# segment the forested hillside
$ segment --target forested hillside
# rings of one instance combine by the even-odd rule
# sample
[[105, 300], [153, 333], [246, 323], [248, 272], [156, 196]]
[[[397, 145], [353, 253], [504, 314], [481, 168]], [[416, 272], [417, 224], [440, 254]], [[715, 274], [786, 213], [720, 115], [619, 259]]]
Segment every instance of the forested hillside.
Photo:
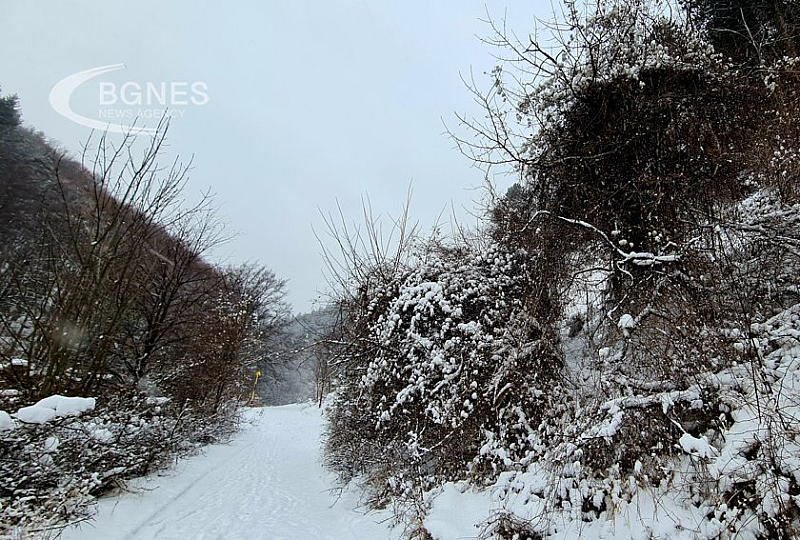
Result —
[[284, 282], [269, 270], [251, 265], [227, 268], [212, 265], [203, 257], [223, 236], [207, 200], [187, 207], [182, 194], [188, 168], [176, 163], [166, 168], [158, 164], [167, 126], [144, 147], [131, 137], [90, 141], [80, 162], [73, 159], [22, 124], [17, 99], [9, 96], [0, 101], [0, 473], [0, 536], [14, 528], [43, 532], [47, 527], [81, 516], [84, 504], [128, 477], [143, 474], [198, 446], [226, 435], [235, 427], [237, 405], [252, 398], [256, 366], [271, 366], [275, 337], [288, 319], [289, 309], [283, 300]]
[[413, 236], [400, 220], [395, 243], [384, 243], [374, 227], [355, 236], [333, 227], [343, 253], [330, 255], [342, 319], [329, 340], [341, 371], [329, 411], [328, 463], [348, 479], [362, 480], [376, 508], [392, 505], [412, 538], [456, 538], [443, 524], [456, 508], [469, 508], [471, 535], [483, 538], [796, 538], [800, 532], [800, 259], [800, 210], [797, 185], [800, 103], [797, 61], [800, 12], [796, 2], [602, 0], [562, 4], [563, 19], [513, 36], [502, 21], [489, 22], [494, 33], [486, 41], [501, 58], [484, 92], [480, 81], [470, 88], [485, 110], [479, 119], [464, 118], [453, 132], [461, 150], [479, 164], [517, 175], [513, 188], [489, 201], [484, 229], [452, 238]]

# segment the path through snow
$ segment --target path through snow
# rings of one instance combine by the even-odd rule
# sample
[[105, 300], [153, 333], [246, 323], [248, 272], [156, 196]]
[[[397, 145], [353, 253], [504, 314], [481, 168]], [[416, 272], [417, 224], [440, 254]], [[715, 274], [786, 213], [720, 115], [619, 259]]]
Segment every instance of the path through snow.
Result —
[[389, 529], [386, 514], [365, 513], [355, 492], [346, 490], [337, 501], [334, 477], [320, 465], [320, 440], [323, 424], [319, 409], [308, 404], [247, 410], [251, 424], [246, 424], [230, 444], [207, 447], [201, 455], [185, 460], [167, 474], [135, 480], [131, 485], [136, 492], [102, 499], [98, 505], [98, 515], [94, 521], [69, 528], [62, 536], [62, 540], [215, 540], [220, 539], [311, 540], [385, 540], [398, 537], [401, 531]]

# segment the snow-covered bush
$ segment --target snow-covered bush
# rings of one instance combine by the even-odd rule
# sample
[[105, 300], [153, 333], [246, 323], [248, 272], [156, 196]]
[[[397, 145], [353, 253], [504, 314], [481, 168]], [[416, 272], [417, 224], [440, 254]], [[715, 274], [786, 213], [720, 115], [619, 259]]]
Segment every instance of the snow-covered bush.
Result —
[[[702, 275], [663, 275], [686, 285], [682, 296], [655, 290], [643, 310], [608, 316], [618, 301], [602, 293], [608, 286], [609, 267], [581, 284], [566, 287], [559, 345], [564, 361], [560, 383], [562, 391], [549, 393], [550, 404], [538, 425], [529, 428], [523, 459], [510, 463], [486, 489], [481, 481], [466, 487], [458, 478], [425, 494], [428, 516], [422, 523], [434, 538], [450, 538], [440, 523], [455, 504], [468, 506], [475, 526], [470, 534], [485, 538], [637, 538], [648, 535], [673, 538], [795, 538], [800, 532], [800, 462], [798, 458], [800, 401], [799, 260], [794, 246], [800, 239], [800, 206], [782, 203], [778, 194], [766, 189], [728, 208], [713, 229], [713, 244], [702, 243], [706, 259]], [[658, 340], [673, 331], [668, 341]], [[570, 325], [579, 318], [583, 325]]]
[[[381, 302], [379, 311], [375, 311], [360, 338], [372, 351], [358, 372], [348, 380], [331, 415], [332, 422], [329, 449], [337, 463], [359, 460], [369, 464], [366, 471], [374, 488], [400, 493], [407, 487], [406, 479], [412, 476], [425, 483], [426, 479], [464, 477], [474, 474], [492, 474], [521, 459], [529, 425], [538, 425], [560, 364], [548, 336], [536, 322], [525, 314], [521, 299], [526, 297], [528, 256], [524, 252], [508, 253], [495, 246], [484, 251], [442, 248], [399, 282], [393, 294]], [[343, 445], [343, 439], [355, 435], [361, 441]]]
[[490, 131], [477, 122], [466, 124], [484, 138], [477, 148], [494, 148], [489, 160], [514, 163], [521, 177], [520, 193], [501, 201], [494, 210], [500, 233], [518, 243], [537, 233], [534, 227], [524, 227], [534, 212], [546, 210], [555, 215], [587, 222], [629, 250], [657, 253], [698, 234], [697, 220], [717, 212], [720, 202], [735, 200], [748, 189], [742, 172], [751, 168], [753, 146], [767, 99], [767, 89], [731, 68], [694, 32], [678, 19], [670, 18], [667, 3], [646, 1], [622, 2], [602, 0], [587, 6], [588, 14], [578, 10], [576, 3], [568, 2], [567, 21], [558, 27], [558, 47], [552, 51], [531, 36], [530, 43], [513, 43], [501, 34], [497, 41], [512, 54], [511, 71], [495, 70], [492, 93], [486, 100], [489, 117], [504, 128]]
[[222, 409], [214, 419], [185, 407], [178, 407], [169, 399], [130, 394], [101, 399], [52, 396], [12, 414], [0, 414], [0, 536], [26, 533], [37, 537], [57, 530], [67, 522], [87, 518], [90, 503], [98, 496], [112, 489], [124, 486], [124, 480], [159, 469], [180, 455], [194, 451], [201, 445], [227, 437], [236, 426], [235, 408]]
[[[534, 538], [606, 537], [637, 538], [646, 530], [671, 538], [795, 538], [800, 531], [800, 464], [798, 460], [800, 388], [797, 384], [798, 345], [795, 336], [798, 324], [798, 304], [753, 327], [760, 362], [740, 362], [730, 367], [698, 376], [695, 384], [680, 391], [620, 391], [614, 399], [585, 400], [582, 408], [573, 403], [569, 416], [554, 420], [542, 456], [520, 471], [505, 472], [484, 495], [483, 538], [511, 538], [514, 533]], [[731, 342], [745, 348], [754, 338], [735, 333]], [[432, 523], [441, 508], [433, 501]]]

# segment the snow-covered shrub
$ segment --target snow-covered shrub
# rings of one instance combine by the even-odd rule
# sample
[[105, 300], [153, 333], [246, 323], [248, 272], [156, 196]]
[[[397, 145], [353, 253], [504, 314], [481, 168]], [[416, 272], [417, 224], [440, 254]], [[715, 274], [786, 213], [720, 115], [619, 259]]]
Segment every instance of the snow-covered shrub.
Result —
[[630, 250], [658, 252], [669, 249], [669, 244], [681, 244], [690, 235], [697, 233], [696, 216], [714, 214], [722, 201], [736, 200], [744, 190], [739, 176], [746, 163], [749, 140], [754, 134], [748, 119], [754, 112], [750, 100], [752, 91], [732, 76], [687, 68], [677, 69], [671, 67], [643, 71], [634, 76], [623, 75], [604, 83], [588, 86], [577, 94], [571, 107], [563, 112], [559, 124], [541, 135], [546, 139], [545, 150], [531, 158], [529, 188], [540, 194], [539, 206], [561, 216], [587, 221]]
[[[797, 442], [796, 407], [800, 397], [796, 385], [798, 336], [796, 332], [800, 266], [795, 246], [800, 239], [800, 207], [782, 202], [779, 194], [767, 188], [721, 210], [683, 252], [680, 262], [625, 277], [629, 282], [636, 277], [653, 286], [632, 288], [621, 298], [603, 294], [614, 266], [605, 266], [589, 299], [595, 303], [580, 331], [570, 332], [567, 318], [561, 320], [561, 345], [568, 368], [564, 373], [576, 391], [561, 398], [561, 414], [546, 418], [539, 430], [548, 436], [529, 448], [533, 457], [525, 471], [503, 474], [493, 488], [495, 516], [487, 522], [486, 536], [499, 535], [513, 523], [521, 524], [517, 531], [568, 538], [584, 529], [589, 536], [613, 523], [637, 519], [630, 527], [616, 532], [617, 537], [635, 537], [640, 529], [662, 530], [672, 538], [691, 522], [699, 537], [790, 538], [797, 536], [800, 464], [793, 459]], [[574, 311], [574, 300], [565, 305]]]
[[[717, 350], [708, 350], [706, 335], [715, 331], [706, 325], [720, 311], [706, 281], [714, 264], [707, 249], [715, 247], [710, 232], [723, 211], [754, 188], [746, 173], [761, 160], [751, 149], [758, 136], [766, 89], [728, 67], [698, 35], [678, 18], [670, 18], [666, 3], [598, 1], [581, 13], [574, 3], [567, 3], [567, 23], [558, 27], [560, 50], [550, 51], [533, 39], [525, 49], [502, 40], [522, 66], [539, 66], [547, 76], [534, 69], [520, 86], [520, 73], [506, 76], [502, 70], [495, 71], [495, 88], [504, 101], [492, 114], [499, 120], [504, 107], [512, 109], [530, 134], [524, 136], [512, 158], [522, 181], [492, 207], [493, 237], [504, 246], [523, 248], [536, 255], [537, 274], [544, 277], [527, 307], [539, 320], [560, 328], [569, 285], [584, 272], [601, 270], [609, 275], [600, 294], [604, 319], [583, 320], [582, 324], [594, 334], [584, 353], [596, 356], [599, 350], [608, 347], [604, 360], [641, 380], [672, 381], [690, 378], [720, 358]], [[632, 317], [640, 330], [620, 345], [616, 339], [626, 330], [617, 327], [623, 314]]]
[[[8, 417], [11, 423], [7, 429], [0, 429], [0, 536], [27, 532], [35, 535], [49, 529], [56, 530], [66, 522], [87, 517], [89, 506], [97, 496], [124, 484], [126, 478], [140, 476], [164, 466], [179, 455], [195, 451], [198, 446], [227, 437], [236, 426], [234, 408], [221, 411], [214, 419], [189, 409], [178, 407], [170, 400], [131, 394], [97, 400], [97, 407], [94, 399], [49, 397], [30, 407], [21, 409]], [[55, 413], [46, 418], [47, 411]]]
[[[767, 89], [732, 69], [694, 32], [679, 20], [669, 17], [668, 3], [643, 1], [623, 2], [601, 0], [589, 6], [587, 14], [578, 10], [577, 3], [567, 2], [567, 21], [558, 27], [558, 49], [550, 50], [531, 36], [530, 44], [514, 44], [504, 37], [497, 41], [511, 51], [513, 72], [494, 71], [494, 90], [503, 101], [490, 101], [489, 114], [503, 129], [479, 129], [501, 163], [512, 161], [522, 177], [513, 195], [502, 199], [493, 211], [499, 235], [519, 243], [538, 232], [527, 224], [534, 213], [545, 210], [556, 216], [585, 221], [629, 251], [667, 252], [698, 233], [697, 220], [716, 213], [721, 202], [735, 200], [748, 189], [742, 172], [751, 169], [753, 146], [767, 101]], [[573, 231], [559, 243], [567, 251], [596, 232]], [[485, 134], [498, 133], [511, 137], [517, 125], [520, 133], [516, 147]], [[509, 121], [507, 111], [516, 115], [516, 122]]]
[[[394, 291], [380, 302], [359, 338], [371, 352], [347, 386], [341, 389], [333, 411], [329, 449], [337, 462], [361, 461], [374, 488], [401, 493], [409, 480], [426, 482], [428, 478], [453, 478], [499, 471], [522, 458], [531, 427], [538, 425], [561, 365], [547, 334], [522, 308], [529, 282], [526, 253], [508, 253], [495, 246], [483, 252], [464, 248], [443, 248], [399, 281]], [[362, 445], [342, 447], [343, 436], [352, 437], [356, 429]]]
[[[800, 240], [800, 207], [782, 202], [779, 194], [767, 188], [723, 209], [677, 262], [625, 277], [651, 280], [650, 290], [640, 286], [621, 299], [606, 293], [615, 266], [592, 263], [588, 254], [568, 260], [576, 277], [595, 274], [593, 279], [562, 281], [563, 315], [554, 321], [560, 329], [560, 348], [565, 360], [562, 385], [571, 391], [550, 394], [551, 405], [537, 427], [529, 431], [526, 457], [506, 469], [488, 491], [483, 538], [603, 536], [614, 526], [614, 538], [634, 538], [646, 529], [676, 538], [690, 530], [695, 538], [795, 538], [800, 527], [800, 462], [796, 458], [799, 432], [797, 418], [800, 401], [799, 342], [800, 262], [795, 246]], [[433, 522], [439, 509], [433, 499]]]
[[696, 384], [680, 391], [622, 391], [613, 399], [586, 401], [586, 407], [575, 407], [568, 416], [557, 420], [545, 443], [546, 451], [523, 470], [503, 473], [486, 494], [487, 517], [482, 538], [540, 537], [554, 538], [599, 537], [632, 538], [640, 537], [643, 531], [656, 531], [668, 538], [796, 538], [800, 530], [800, 462], [798, 458], [800, 399], [797, 332], [799, 303], [752, 327], [751, 337], [733, 333], [731, 341], [744, 347], [755, 341], [759, 360], [739, 363], [698, 376]]
[[[720, 344], [718, 318], [750, 318], [753, 309], [740, 306], [745, 272], [725, 262], [719, 246], [730, 242], [714, 228], [735, 219], [730, 209], [760, 186], [777, 186], [785, 200], [793, 193], [791, 174], [795, 166], [792, 140], [798, 101], [787, 69], [775, 65], [772, 72], [772, 90], [726, 63], [682, 17], [672, 17], [669, 2], [622, 2], [599, 0], [582, 12], [577, 3], [567, 2], [566, 23], [556, 27], [559, 50], [548, 50], [532, 36], [524, 48], [501, 35], [498, 40], [524, 68], [510, 76], [496, 69], [494, 87], [503, 104], [487, 101], [488, 113], [503, 129], [482, 131], [485, 143], [516, 165], [522, 180], [492, 207], [493, 237], [504, 246], [522, 247], [537, 255], [537, 272], [555, 291], [539, 288], [539, 300], [528, 305], [541, 320], [559, 326], [567, 287], [581, 273], [598, 267], [609, 276], [602, 293], [608, 320], [583, 321], [594, 334], [586, 353], [607, 349], [602, 362], [626, 376], [681, 388], [696, 374], [726, 364], [726, 347]], [[506, 108], [516, 112], [518, 122], [530, 131], [515, 148], [497, 144], [491, 133], [513, 133], [511, 120], [503, 113]], [[628, 330], [614, 328], [623, 316], [631, 317], [638, 331], [620, 344], [617, 338]], [[763, 263], [757, 278], [749, 282], [765, 279]]]

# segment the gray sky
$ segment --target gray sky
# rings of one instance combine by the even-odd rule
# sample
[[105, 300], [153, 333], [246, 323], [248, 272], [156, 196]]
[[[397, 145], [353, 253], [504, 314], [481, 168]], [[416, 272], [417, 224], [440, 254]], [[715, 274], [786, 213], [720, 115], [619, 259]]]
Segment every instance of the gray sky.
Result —
[[[362, 196], [369, 196], [375, 214], [396, 214], [413, 184], [412, 217], [426, 227], [452, 205], [461, 219], [468, 220], [484, 175], [454, 149], [441, 120], [457, 129], [455, 114], [481, 115], [459, 77], [472, 71], [481, 88], [488, 88], [493, 49], [478, 40], [490, 31], [479, 19], [507, 17], [508, 26], [523, 35], [532, 30], [534, 17], [550, 18], [550, 1], [508, 3], [504, 1], [400, 2], [334, 1], [197, 2], [22, 1], [0, 0], [0, 88], [19, 95], [25, 121], [76, 155], [91, 130], [57, 114], [47, 99], [55, 84], [71, 74], [99, 66], [124, 63], [125, 68], [89, 80], [72, 94], [70, 105], [75, 112], [97, 118], [101, 109], [154, 110], [160, 104], [143, 102], [120, 90], [125, 83], [177, 84], [179, 93], [197, 82], [205, 85], [208, 104], [179, 107], [182, 116], [172, 120], [165, 164], [177, 155], [195, 160], [186, 196], [191, 200], [207, 189], [214, 193], [223, 220], [237, 236], [212, 254], [218, 262], [259, 261], [289, 280], [289, 299], [297, 311], [306, 311], [325, 286], [320, 248], [311, 228], [323, 229], [320, 212], [336, 212], [337, 199], [347, 217], [358, 220]], [[100, 83], [115, 85], [105, 99], [118, 98], [115, 107], [100, 107]], [[172, 101], [202, 96], [177, 94]], [[126, 94], [134, 107], [120, 103]]]

